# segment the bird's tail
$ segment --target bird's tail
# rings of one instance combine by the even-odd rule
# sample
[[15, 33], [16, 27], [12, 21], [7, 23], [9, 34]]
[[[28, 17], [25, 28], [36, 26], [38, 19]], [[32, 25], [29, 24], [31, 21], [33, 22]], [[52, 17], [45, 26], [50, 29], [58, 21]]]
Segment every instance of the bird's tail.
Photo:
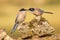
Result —
[[54, 14], [51, 12], [45, 12], [43, 13]]
[[17, 27], [18, 27], [18, 23], [15, 23], [15, 24], [11, 31], [11, 34], [16, 31]]

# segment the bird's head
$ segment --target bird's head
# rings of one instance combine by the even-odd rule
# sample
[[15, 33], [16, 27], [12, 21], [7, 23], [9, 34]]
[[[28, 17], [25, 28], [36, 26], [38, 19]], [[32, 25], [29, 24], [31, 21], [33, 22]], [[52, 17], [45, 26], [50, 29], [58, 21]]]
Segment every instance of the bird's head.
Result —
[[28, 9], [22, 8], [18, 11], [21, 13], [23, 13], [27, 11], [27, 10]]
[[26, 9], [24, 8], [22, 8], [18, 11], [26, 11]]
[[37, 16], [39, 16], [43, 14], [43, 10], [36, 8], [29, 8], [29, 11], [33, 12], [31, 13]]

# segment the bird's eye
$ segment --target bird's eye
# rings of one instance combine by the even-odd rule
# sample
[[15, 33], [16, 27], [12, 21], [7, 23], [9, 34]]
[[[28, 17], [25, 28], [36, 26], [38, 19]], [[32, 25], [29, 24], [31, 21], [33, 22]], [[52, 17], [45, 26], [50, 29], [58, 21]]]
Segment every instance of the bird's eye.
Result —
[[29, 11], [34, 11], [36, 9], [32, 8], [29, 8]]
[[25, 11], [27, 10], [23, 8], [18, 11]]

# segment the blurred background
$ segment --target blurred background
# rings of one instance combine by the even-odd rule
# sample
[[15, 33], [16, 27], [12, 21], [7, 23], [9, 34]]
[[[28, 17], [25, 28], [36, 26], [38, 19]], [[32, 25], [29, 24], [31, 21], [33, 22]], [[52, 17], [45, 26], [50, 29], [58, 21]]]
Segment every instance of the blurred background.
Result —
[[[34, 7], [38, 8], [43, 9], [43, 10], [53, 12], [55, 14], [43, 14], [43, 17], [45, 17], [56, 30], [56, 32], [54, 33], [58, 34], [56, 33], [60, 34], [60, 0], [0, 0], [0, 28], [6, 29], [8, 34], [10, 35], [11, 29], [12, 29], [14, 24], [15, 18], [17, 13], [20, 8], [28, 8], [32, 7], [36, 8]], [[14, 32], [16, 33], [11, 34], [11, 36], [15, 38], [19, 36], [19, 32]], [[30, 18], [28, 18], [27, 16], [27, 20], [31, 20], [29, 19], [32, 18], [34, 16], [30, 17], [32, 16], [29, 14], [28, 14]]]

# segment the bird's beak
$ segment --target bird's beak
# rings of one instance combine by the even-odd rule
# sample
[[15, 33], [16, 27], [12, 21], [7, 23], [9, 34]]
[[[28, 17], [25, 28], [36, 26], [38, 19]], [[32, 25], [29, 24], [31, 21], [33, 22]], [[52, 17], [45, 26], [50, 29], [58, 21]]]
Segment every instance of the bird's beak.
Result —
[[16, 30], [18, 26], [19, 25], [15, 23], [15, 24], [11, 32], [11, 34], [16, 31]]

